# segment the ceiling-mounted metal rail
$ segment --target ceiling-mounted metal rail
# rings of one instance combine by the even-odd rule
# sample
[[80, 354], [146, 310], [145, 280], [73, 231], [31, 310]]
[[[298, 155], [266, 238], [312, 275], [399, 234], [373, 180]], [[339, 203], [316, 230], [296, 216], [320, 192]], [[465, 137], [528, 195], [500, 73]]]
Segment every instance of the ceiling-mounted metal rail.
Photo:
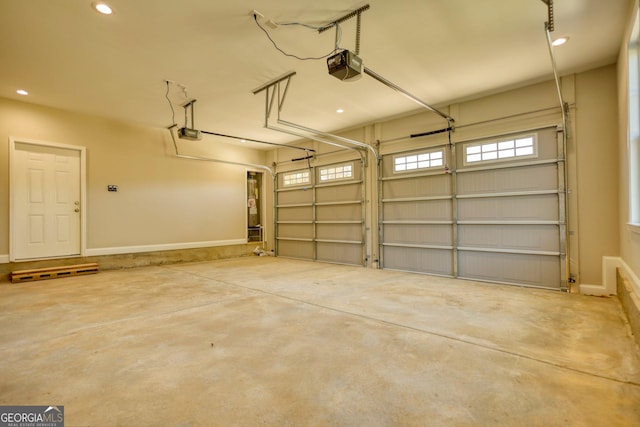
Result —
[[548, 8], [548, 20], [545, 24], [546, 39], [551, 61], [558, 96], [562, 111], [562, 118], [564, 130], [565, 132], [569, 131], [566, 129], [567, 119], [566, 115], [568, 107], [563, 98], [558, 70], [553, 47], [551, 33], [554, 29], [553, 0], [542, 0], [542, 2], [546, 4]]
[[[379, 161], [378, 154], [373, 147], [362, 142], [320, 131], [280, 119], [280, 114], [284, 104], [288, 90], [291, 78], [296, 72], [289, 72], [264, 84], [252, 91], [255, 95], [265, 90], [265, 118], [264, 127], [273, 130], [338, 147], [359, 152], [358, 148], [372, 151], [377, 161]], [[302, 134], [291, 130], [273, 126], [268, 122], [272, 114], [274, 105], [277, 101], [277, 123], [286, 126], [311, 133], [312, 135]], [[324, 138], [332, 138], [352, 145], [344, 145]], [[318, 135], [325, 137], [321, 139]], [[281, 87], [284, 83], [284, 89]]]
[[363, 12], [369, 9], [371, 5], [367, 4], [353, 11], [318, 29], [318, 32], [321, 33], [351, 18], [358, 16]]
[[372, 77], [385, 85], [390, 88], [394, 89], [415, 102], [427, 109], [437, 114], [446, 120], [450, 124], [456, 121], [452, 117], [431, 106], [395, 84], [376, 73], [372, 70], [366, 67], [363, 67], [364, 73]]
[[288, 84], [288, 80], [294, 75], [297, 73], [295, 71], [291, 71], [289, 72], [284, 74], [271, 80], [268, 82], [253, 90], [252, 92], [254, 95], [268, 88], [285, 80], [287, 80], [287, 84]]
[[363, 149], [367, 149], [371, 146], [362, 142], [325, 132], [316, 130], [311, 128], [284, 120], [278, 119], [277, 123], [294, 128], [300, 130], [320, 135], [325, 137], [329, 137], [350, 144], [354, 145]]
[[554, 11], [553, 0], [542, 0], [542, 2], [546, 4], [548, 8], [548, 19], [547, 24], [546, 24], [549, 30], [549, 31], [553, 32], [555, 28], [554, 27]]
[[[274, 146], [289, 147], [288, 145], [265, 141], [244, 137], [237, 136], [202, 130], [197, 130], [199, 133], [232, 139], [239, 140], [243, 142], [248, 141], [250, 142]], [[191, 120], [191, 129], [195, 131], [195, 114], [194, 105], [197, 100], [195, 99], [191, 99], [182, 105], [184, 112], [184, 118], [185, 120], [184, 127], [188, 128], [188, 113], [190, 110]], [[167, 92], [165, 95], [173, 113], [173, 107], [168, 95], [170, 82], [166, 80], [167, 88]], [[306, 149], [298, 147], [290, 147], [292, 148], [302, 150], [308, 152], [316, 152], [312, 149]], [[168, 129], [171, 129], [177, 126], [174, 122]], [[291, 73], [295, 75], [295, 72]]]
[[346, 146], [338, 143], [321, 138], [315, 135], [309, 135], [293, 131], [289, 129], [285, 129], [270, 125], [267, 125], [266, 128], [272, 130], [298, 137], [304, 139], [308, 139], [319, 142], [329, 145], [353, 151], [359, 154], [362, 161], [364, 161], [364, 158], [362, 154], [362, 151], [355, 147]]
[[561, 106], [563, 126], [567, 132], [566, 125], [567, 119], [566, 117], [567, 103], [564, 101], [561, 89], [561, 84], [558, 71], [554, 53], [550, 31], [550, 30], [547, 24], [545, 29], [548, 48], [552, 65], [554, 77], [558, 98]]
[[177, 142], [174, 134], [174, 130], [178, 126], [174, 124], [168, 127], [174, 147], [176, 155], [176, 157], [187, 159], [213, 162], [234, 165], [249, 167], [263, 170], [267, 171], [270, 175], [274, 175], [274, 170], [267, 166], [258, 164], [247, 163], [230, 161], [219, 159], [209, 158], [200, 156], [196, 156], [180, 154], [178, 148]]
[[268, 145], [281, 147], [286, 148], [291, 148], [300, 150], [308, 152], [315, 152], [315, 150], [313, 149], [299, 147], [291, 146], [284, 144], [258, 140], [244, 137], [240, 137], [218, 133], [202, 130], [200, 132], [204, 134], [223, 137], [228, 138], [257, 143]]

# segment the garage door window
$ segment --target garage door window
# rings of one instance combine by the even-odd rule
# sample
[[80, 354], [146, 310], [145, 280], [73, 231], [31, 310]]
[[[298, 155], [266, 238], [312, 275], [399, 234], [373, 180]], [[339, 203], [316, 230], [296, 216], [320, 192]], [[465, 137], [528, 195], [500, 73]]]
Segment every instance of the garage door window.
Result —
[[464, 146], [465, 154], [465, 164], [502, 161], [511, 160], [514, 158], [522, 158], [537, 157], [537, 143], [535, 135], [522, 135], [517, 137], [501, 140], [479, 143], [468, 144]]
[[320, 182], [326, 182], [353, 178], [353, 164], [351, 163], [328, 167], [320, 168]]
[[310, 183], [310, 174], [308, 170], [306, 171], [302, 171], [284, 174], [283, 179], [283, 185], [288, 186], [301, 185]]
[[400, 156], [394, 156], [394, 173], [398, 173], [438, 167], [442, 167], [444, 164], [444, 154], [442, 150], [433, 151]]

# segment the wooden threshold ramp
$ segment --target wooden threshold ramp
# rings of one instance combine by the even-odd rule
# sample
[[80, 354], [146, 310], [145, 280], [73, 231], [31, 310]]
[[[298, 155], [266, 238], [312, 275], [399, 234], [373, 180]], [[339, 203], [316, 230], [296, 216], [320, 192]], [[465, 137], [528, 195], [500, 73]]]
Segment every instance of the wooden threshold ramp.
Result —
[[35, 269], [15, 271], [10, 273], [11, 282], [16, 283], [30, 281], [41, 280], [89, 274], [94, 274], [99, 271], [97, 263], [90, 263], [86, 264], [83, 264], [67, 266]]

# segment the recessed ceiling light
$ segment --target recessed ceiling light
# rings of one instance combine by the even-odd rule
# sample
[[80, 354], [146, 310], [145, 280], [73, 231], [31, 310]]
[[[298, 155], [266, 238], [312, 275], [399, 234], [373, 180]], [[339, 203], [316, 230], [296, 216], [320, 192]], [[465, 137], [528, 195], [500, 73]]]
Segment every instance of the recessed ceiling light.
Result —
[[244, 143], [247, 141], [244, 139], [239, 140], [243, 143]]
[[560, 46], [566, 44], [569, 39], [569, 37], [563, 36], [565, 37], [560, 37], [554, 40], [552, 43], [553, 46]]
[[105, 15], [109, 15], [113, 13], [113, 12], [112, 8], [105, 3], [101, 2], [94, 2], [93, 4], [92, 2], [92, 7], [98, 12]]
[[25, 96], [29, 94], [28, 93], [27, 91], [23, 89], [20, 89], [16, 91], [17, 94]]
[[336, 111], [336, 113], [340, 114], [344, 113], [344, 109], [340, 108], [339, 107]]

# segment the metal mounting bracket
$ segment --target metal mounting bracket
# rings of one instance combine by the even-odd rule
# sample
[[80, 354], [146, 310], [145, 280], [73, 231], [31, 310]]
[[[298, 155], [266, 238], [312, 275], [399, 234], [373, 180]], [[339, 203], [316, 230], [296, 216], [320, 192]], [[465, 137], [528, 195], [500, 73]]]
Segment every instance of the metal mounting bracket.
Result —
[[[379, 161], [379, 157], [374, 147], [362, 142], [320, 131], [290, 122], [281, 120], [280, 116], [288, 90], [292, 76], [296, 74], [294, 70], [273, 79], [257, 88], [252, 91], [254, 95], [259, 93], [265, 90], [265, 117], [264, 126], [265, 128], [312, 140], [326, 144], [342, 148], [359, 152], [364, 163], [360, 149], [372, 151], [376, 160]], [[276, 102], [277, 102], [277, 123], [284, 126], [310, 133], [312, 135], [306, 135], [287, 129], [272, 126], [269, 122]], [[332, 138], [352, 145], [345, 145], [332, 141], [325, 138]]]
[[548, 9], [548, 20], [546, 23], [546, 27], [548, 31], [553, 32], [554, 30], [554, 11], [553, 0], [542, 0], [542, 2], [546, 4]]
[[[271, 113], [273, 109], [273, 105], [277, 94], [278, 106], [278, 120], [288, 91], [291, 78], [297, 73], [295, 71], [291, 71], [282, 75], [282, 76], [275, 78], [255, 89], [251, 92], [255, 95], [263, 91], [266, 91], [265, 120], [265, 127], [268, 127], [268, 121], [271, 116]], [[281, 90], [281, 82], [286, 82], [283, 90]]]

